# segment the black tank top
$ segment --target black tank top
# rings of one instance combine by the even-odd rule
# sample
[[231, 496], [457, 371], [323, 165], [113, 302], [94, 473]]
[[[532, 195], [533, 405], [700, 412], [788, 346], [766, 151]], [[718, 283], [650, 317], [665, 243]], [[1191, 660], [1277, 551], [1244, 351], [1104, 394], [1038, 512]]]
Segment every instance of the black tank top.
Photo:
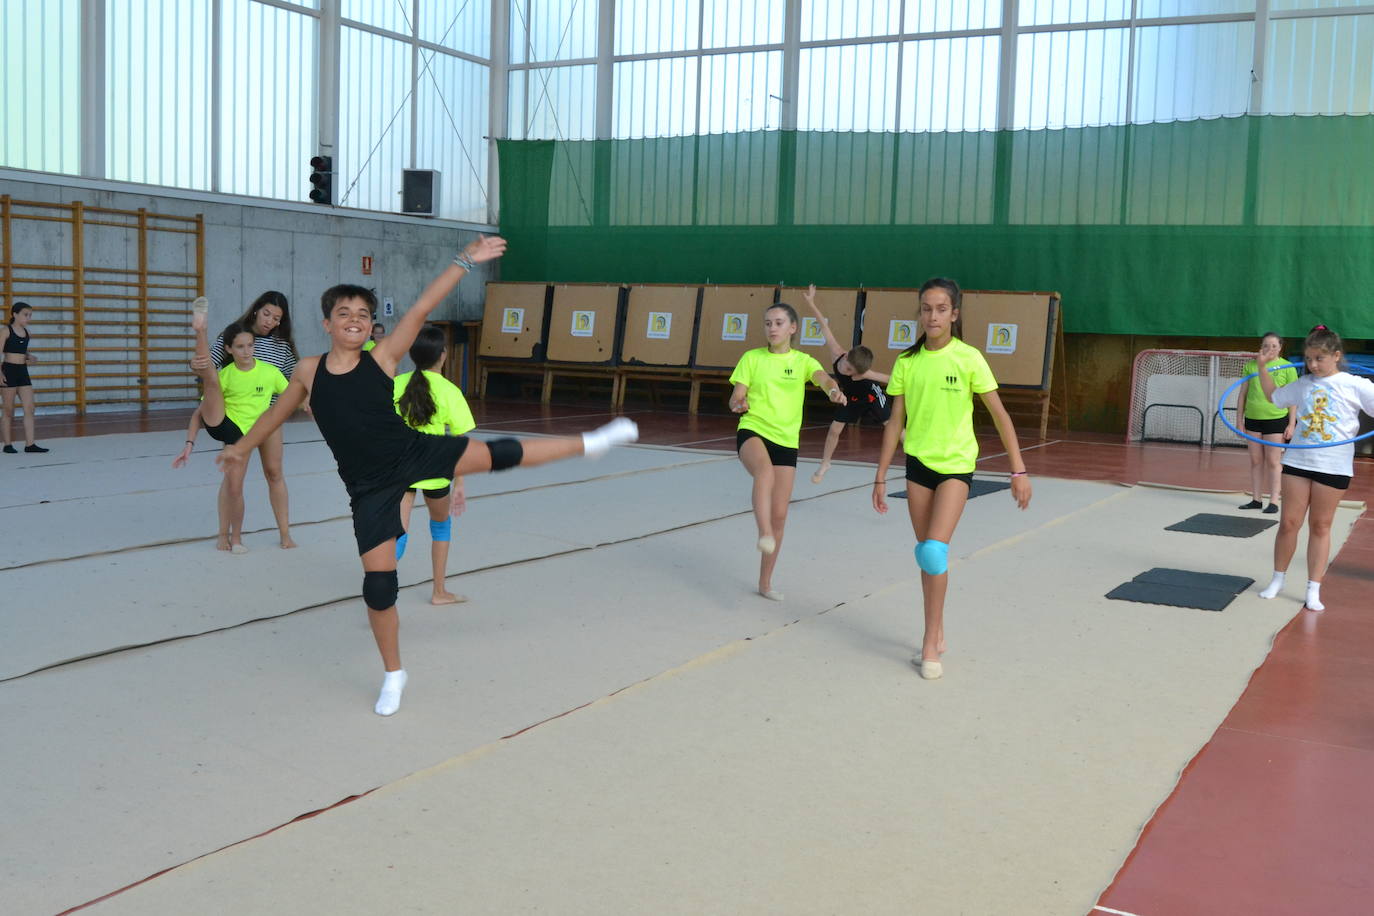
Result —
[[872, 393], [874, 383], [842, 374], [838, 368], [841, 357], [836, 357], [832, 364], [832, 376], [845, 395], [847, 400], [852, 402], [861, 398], [867, 400]]
[[9, 327], [9, 333], [5, 340], [3, 347], [3, 352], [7, 353], [26, 354], [31, 335], [26, 335], [22, 338], [17, 335], [12, 324]]
[[345, 374], [333, 374], [326, 369], [327, 354], [320, 357], [312, 386], [310, 402], [313, 416], [336, 460], [340, 477], [350, 488], [373, 479], [385, 480], [409, 446], [422, 435], [405, 424], [395, 410], [393, 399], [394, 383], [367, 351], [361, 351], [358, 366]]

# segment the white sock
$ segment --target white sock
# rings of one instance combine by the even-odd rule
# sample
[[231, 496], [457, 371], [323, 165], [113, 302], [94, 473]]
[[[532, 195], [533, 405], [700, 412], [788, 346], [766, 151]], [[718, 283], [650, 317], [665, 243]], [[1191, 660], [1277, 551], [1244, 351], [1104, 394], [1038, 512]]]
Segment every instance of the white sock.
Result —
[[374, 710], [378, 715], [389, 716], [395, 713], [399, 708], [402, 693], [406, 685], [408, 677], [404, 669], [386, 672], [381, 690]]
[[1259, 592], [1259, 597], [1267, 599], [1271, 599], [1277, 596], [1284, 586], [1286, 576], [1284, 572], [1275, 571], [1272, 579], [1270, 583], [1266, 588]]
[[638, 426], [627, 417], [619, 417], [595, 430], [582, 433], [585, 456], [594, 458], [603, 454], [612, 446], [635, 442], [638, 437]]
[[1305, 606], [1309, 609], [1315, 611], [1320, 611], [1324, 610], [1324, 606], [1320, 600], [1320, 582], [1310, 580], [1307, 582]]

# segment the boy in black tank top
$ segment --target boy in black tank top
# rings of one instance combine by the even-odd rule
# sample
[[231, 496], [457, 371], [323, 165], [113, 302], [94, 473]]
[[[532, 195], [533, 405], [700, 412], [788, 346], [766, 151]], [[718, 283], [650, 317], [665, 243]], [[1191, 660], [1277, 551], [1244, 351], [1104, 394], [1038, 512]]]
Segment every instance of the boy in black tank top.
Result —
[[225, 448], [215, 460], [225, 469], [246, 461], [251, 452], [309, 398], [314, 417], [333, 454], [350, 499], [355, 535], [364, 571], [362, 593], [369, 610], [369, 621], [386, 671], [375, 712], [389, 716], [397, 710], [407, 677], [399, 653], [395, 538], [404, 532], [400, 516], [401, 498], [414, 481], [434, 477], [452, 477], [521, 465], [531, 466], [581, 455], [598, 456], [614, 445], [636, 441], [638, 427], [624, 416], [579, 437], [481, 441], [461, 436], [432, 436], [409, 428], [393, 408], [393, 380], [397, 364], [406, 354], [429, 315], [475, 265], [503, 255], [505, 240], [485, 237], [468, 245], [424, 291], [388, 336], [364, 353], [377, 303], [371, 289], [348, 285], [333, 286], [322, 295], [323, 325], [332, 343], [329, 353], [300, 360], [286, 390], [240, 441]]
[[820, 483], [829, 469], [840, 436], [847, 425], [859, 423], [865, 415], [870, 415], [880, 427], [886, 423], [891, 413], [890, 401], [883, 387], [891, 376], [872, 370], [873, 354], [868, 347], [860, 345], [848, 350], [841, 346], [830, 330], [828, 323], [815, 301], [815, 285], [811, 284], [804, 297], [813, 314], [817, 317], [834, 360], [831, 374], [845, 395], [846, 401], [837, 406], [829, 428], [819, 468], [811, 477], [813, 483]]

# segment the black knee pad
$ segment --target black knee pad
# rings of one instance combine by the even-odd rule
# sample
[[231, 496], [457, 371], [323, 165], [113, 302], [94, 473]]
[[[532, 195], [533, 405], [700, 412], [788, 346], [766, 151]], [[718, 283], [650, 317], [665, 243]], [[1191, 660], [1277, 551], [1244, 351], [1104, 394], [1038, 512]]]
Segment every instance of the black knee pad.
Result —
[[388, 571], [365, 571], [362, 592], [365, 602], [370, 609], [379, 611], [388, 609], [395, 605], [399, 590], [398, 575], [395, 570]]
[[523, 447], [517, 439], [511, 438], [502, 438], [489, 441], [487, 445], [491, 456], [491, 471], [497, 471], [507, 469], [519, 465], [523, 458]]

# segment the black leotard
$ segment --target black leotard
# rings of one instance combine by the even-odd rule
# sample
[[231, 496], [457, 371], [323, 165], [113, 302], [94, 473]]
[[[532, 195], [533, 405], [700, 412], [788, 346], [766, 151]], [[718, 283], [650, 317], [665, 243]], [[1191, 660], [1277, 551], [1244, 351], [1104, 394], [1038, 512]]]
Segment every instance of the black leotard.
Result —
[[350, 490], [366, 485], [369, 481], [388, 479], [401, 456], [424, 435], [406, 425], [394, 408], [393, 381], [377, 364], [369, 352], [362, 351], [356, 368], [346, 373], [335, 374], [326, 370], [327, 354], [320, 357], [312, 386], [310, 402], [313, 415], [337, 462], [339, 474]]

